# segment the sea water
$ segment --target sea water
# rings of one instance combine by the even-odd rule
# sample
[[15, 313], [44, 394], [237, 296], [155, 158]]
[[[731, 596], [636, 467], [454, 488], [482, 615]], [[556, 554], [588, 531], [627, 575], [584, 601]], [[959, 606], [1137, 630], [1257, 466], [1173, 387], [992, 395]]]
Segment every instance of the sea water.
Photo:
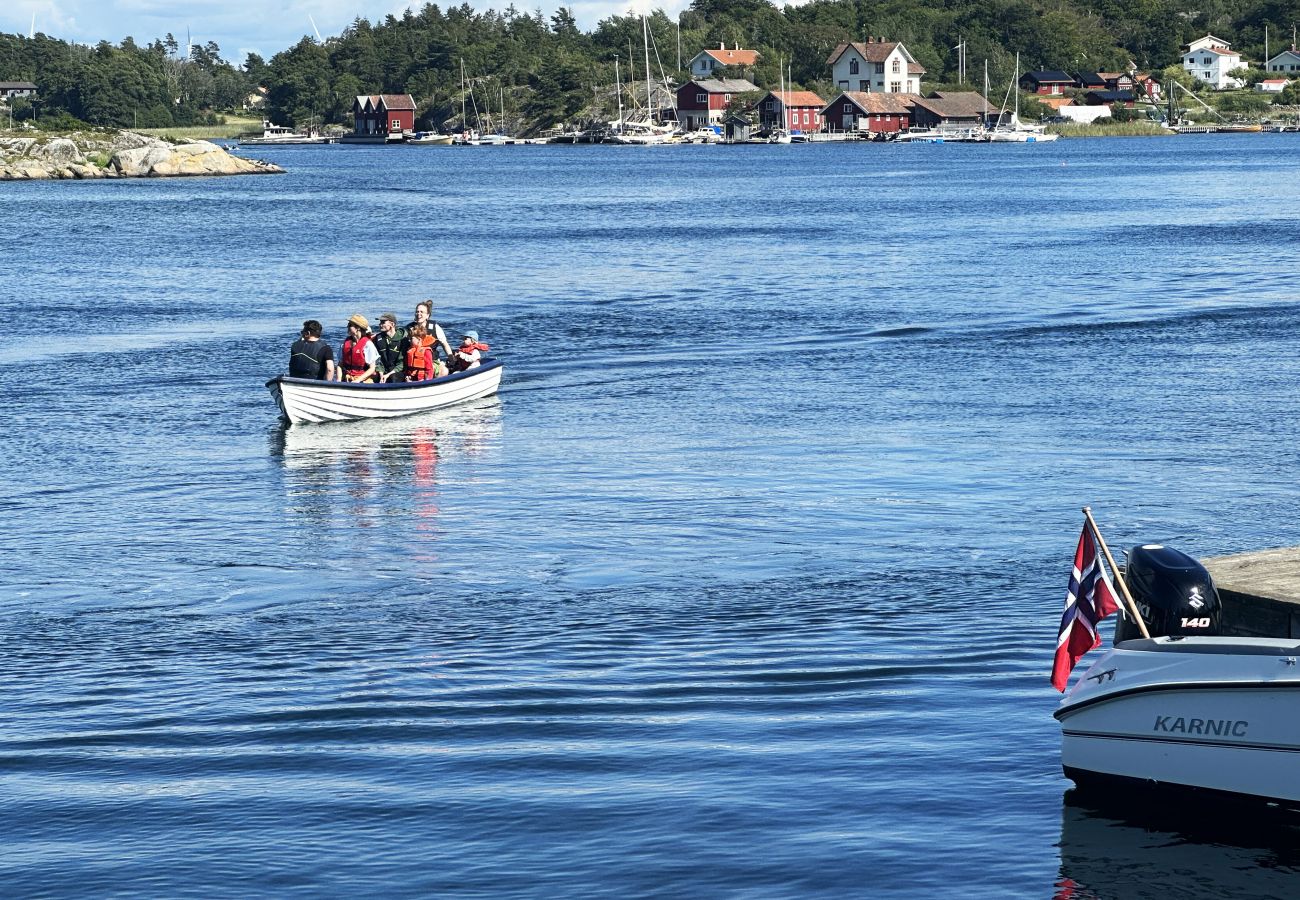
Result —
[[[1297, 215], [1288, 193], [1300, 172], [1300, 135], [1239, 135], [1001, 145], [694, 147], [258, 147], [286, 176], [10, 184], [0, 187], [6, 238], [0, 288], [5, 529], [0, 530], [0, 835], [0, 887], [6, 895], [961, 896], [1286, 896], [1296, 892], [1295, 836], [1230, 837], [1078, 805], [1062, 775], [1049, 669], [1083, 504], [1116, 548], [1159, 539], [1199, 557], [1297, 543]], [[282, 370], [303, 319], [320, 319], [337, 353], [349, 315], [408, 317], [425, 297], [450, 336], [474, 328], [506, 367], [498, 397], [392, 422], [284, 428], [262, 383]]]

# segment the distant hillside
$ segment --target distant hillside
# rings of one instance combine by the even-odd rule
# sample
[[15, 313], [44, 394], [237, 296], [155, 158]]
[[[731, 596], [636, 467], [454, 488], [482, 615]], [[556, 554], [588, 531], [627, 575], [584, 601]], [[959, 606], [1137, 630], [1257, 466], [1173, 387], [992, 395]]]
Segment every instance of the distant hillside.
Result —
[[[193, 49], [185, 61], [171, 37], [142, 48], [129, 42], [86, 49], [43, 36], [0, 35], [0, 79], [29, 79], [41, 86], [42, 113], [63, 111], [90, 122], [147, 127], [188, 123], [215, 109], [235, 108], [257, 83], [268, 87], [267, 111], [278, 123], [302, 125], [310, 119], [349, 123], [352, 98], [359, 93], [410, 93], [417, 99], [420, 127], [459, 124], [463, 102], [472, 126], [476, 108], [502, 114], [511, 131], [532, 130], [608, 109], [618, 56], [625, 81], [630, 58], [637, 78], [645, 79], [641, 19], [630, 16], [611, 16], [586, 33], [566, 8], [549, 17], [515, 10], [478, 12], [466, 4], [444, 10], [434, 5], [375, 23], [359, 18], [340, 35], [320, 43], [306, 38], [267, 61], [251, 55], [239, 69], [222, 60], [215, 44]], [[904, 43], [926, 70], [925, 86], [957, 83], [958, 42], [966, 43], [967, 82], [980, 86], [986, 59], [995, 94], [1005, 89], [1018, 51], [1024, 69], [1117, 71], [1130, 65], [1157, 71], [1178, 62], [1183, 44], [1208, 32], [1227, 40], [1249, 60], [1262, 62], [1267, 25], [1272, 53], [1289, 44], [1293, 21], [1300, 21], [1300, 0], [1207, 0], [1192, 10], [1176, 0], [819, 0], [780, 10], [765, 0], [697, 0], [676, 22], [660, 11], [650, 16], [652, 71], [685, 80], [681, 67], [701, 49], [725, 46], [759, 50], [762, 58], [746, 75], [761, 87], [776, 86], [782, 59], [790, 65], [795, 87], [830, 91], [827, 56], [839, 42], [875, 36]], [[471, 91], [462, 93], [462, 66]]]

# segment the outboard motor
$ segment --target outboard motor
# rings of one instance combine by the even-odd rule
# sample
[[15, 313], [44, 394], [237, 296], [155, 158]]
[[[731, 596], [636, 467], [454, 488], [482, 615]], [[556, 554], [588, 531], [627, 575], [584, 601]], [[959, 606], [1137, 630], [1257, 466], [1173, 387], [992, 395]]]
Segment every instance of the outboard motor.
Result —
[[[1152, 637], [1165, 636], [1216, 635], [1220, 633], [1222, 613], [1220, 600], [1209, 573], [1198, 561], [1180, 551], [1157, 544], [1149, 544], [1132, 548], [1129, 552], [1124, 578]], [[1121, 602], [1121, 610], [1125, 613], [1116, 621], [1114, 643], [1142, 637], [1140, 630]]]

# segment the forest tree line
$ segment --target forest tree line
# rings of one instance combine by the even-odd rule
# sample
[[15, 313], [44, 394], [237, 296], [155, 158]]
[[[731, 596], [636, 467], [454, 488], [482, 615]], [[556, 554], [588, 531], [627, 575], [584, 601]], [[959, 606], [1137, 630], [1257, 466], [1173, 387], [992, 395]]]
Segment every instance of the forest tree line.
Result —
[[[40, 116], [63, 116], [109, 126], [163, 127], [208, 122], [216, 112], [238, 110], [258, 85], [267, 89], [265, 115], [280, 124], [350, 123], [353, 98], [358, 94], [410, 93], [418, 103], [419, 127], [453, 127], [460, 124], [462, 104], [488, 108], [523, 127], [535, 129], [570, 120], [608, 103], [618, 58], [621, 76], [645, 80], [642, 19], [633, 15], [610, 16], [584, 32], [566, 7], [549, 16], [515, 9], [477, 11], [467, 4], [445, 9], [433, 4], [373, 23], [359, 17], [338, 36], [319, 41], [306, 37], [266, 61], [253, 53], [237, 65], [223, 59], [215, 42], [183, 49], [171, 35], [142, 47], [131, 39], [89, 47], [48, 37], [0, 34], [0, 80], [28, 80], [37, 84]], [[724, 45], [759, 50], [760, 62], [744, 74], [762, 88], [777, 85], [781, 66], [788, 65], [794, 88], [816, 90], [829, 99], [834, 92], [826, 59], [839, 42], [875, 36], [904, 43], [926, 70], [924, 89], [958, 86], [958, 42], [966, 45], [967, 86], [981, 90], [985, 60], [995, 96], [1010, 81], [1017, 52], [1023, 70], [1122, 71], [1131, 63], [1147, 72], [1178, 64], [1184, 44], [1209, 32], [1228, 41], [1248, 59], [1262, 66], [1267, 28], [1271, 54], [1290, 44], [1294, 23], [1300, 22], [1300, 0], [1204, 0], [1193, 8], [1180, 0], [815, 0], [803, 6], [778, 8], [766, 0], [696, 0], [675, 19], [658, 10], [648, 18], [652, 78], [689, 79], [683, 68], [699, 50]]]

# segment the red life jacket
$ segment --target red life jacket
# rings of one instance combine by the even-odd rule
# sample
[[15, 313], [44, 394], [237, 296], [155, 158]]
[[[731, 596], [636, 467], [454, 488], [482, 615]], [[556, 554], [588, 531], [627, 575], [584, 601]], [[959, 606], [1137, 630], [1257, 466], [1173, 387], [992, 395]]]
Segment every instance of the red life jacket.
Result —
[[366, 371], [369, 367], [366, 362], [364, 350], [366, 345], [370, 342], [370, 338], [363, 334], [358, 341], [353, 342], [350, 338], [344, 341], [342, 349], [341, 360], [345, 375], [358, 375]]
[[409, 348], [405, 356], [405, 374], [411, 380], [426, 380], [431, 376], [432, 364], [432, 353], [427, 346], [420, 345]]

